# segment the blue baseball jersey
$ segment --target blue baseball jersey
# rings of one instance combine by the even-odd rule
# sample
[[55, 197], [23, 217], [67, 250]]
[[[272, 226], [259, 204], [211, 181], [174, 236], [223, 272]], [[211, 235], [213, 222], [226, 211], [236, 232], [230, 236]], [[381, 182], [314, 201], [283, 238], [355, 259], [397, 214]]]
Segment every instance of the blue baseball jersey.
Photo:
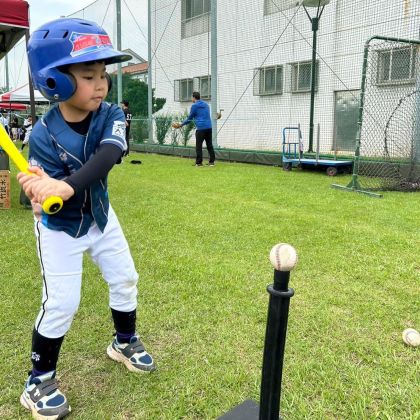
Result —
[[[85, 136], [76, 132], [65, 122], [57, 104], [33, 128], [30, 139], [29, 161], [31, 165], [40, 167], [50, 176], [56, 179], [64, 179], [82, 167], [95, 153], [101, 144], [113, 144], [121, 148], [122, 152], [127, 149], [125, 137], [125, 119], [123, 111], [116, 105], [102, 102], [97, 111], [93, 112], [88, 132]], [[63, 231], [76, 238], [86, 234], [94, 221], [102, 232], [107, 224], [108, 217], [109, 201], [107, 187], [107, 177], [94, 183], [87, 189], [80, 191], [64, 203], [63, 208], [57, 213], [53, 215], [42, 214], [41, 221], [47, 227], [53, 230]]]
[[192, 121], [194, 121], [196, 125], [198, 131], [212, 128], [212, 124], [210, 114], [210, 108], [208, 104], [200, 99], [191, 106], [190, 115], [182, 122], [182, 126], [188, 124]]

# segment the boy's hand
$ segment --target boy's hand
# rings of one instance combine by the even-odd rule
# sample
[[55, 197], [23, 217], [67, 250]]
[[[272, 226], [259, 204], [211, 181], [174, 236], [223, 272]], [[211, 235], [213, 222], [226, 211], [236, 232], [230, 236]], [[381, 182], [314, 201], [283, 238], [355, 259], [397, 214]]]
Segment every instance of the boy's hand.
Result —
[[17, 177], [19, 182], [26, 194], [33, 202], [42, 203], [48, 198], [52, 196], [56, 196], [60, 197], [65, 201], [72, 197], [74, 194], [74, 190], [70, 185], [63, 181], [54, 179], [50, 177], [38, 167], [30, 167], [29, 170], [38, 176], [28, 175], [24, 173], [19, 173]]
[[29, 175], [29, 174], [22, 172], [18, 172], [17, 177], [18, 181], [25, 193], [28, 197], [29, 199], [33, 200], [32, 188], [33, 184], [37, 182], [44, 174], [40, 167], [33, 166], [29, 168], [29, 172], [33, 173], [38, 176]]
[[52, 196], [56, 196], [61, 197], [64, 202], [74, 195], [74, 190], [70, 185], [63, 181], [52, 178], [48, 176], [47, 177], [43, 177], [33, 184], [31, 190], [34, 200], [39, 203], [43, 203], [46, 199]]

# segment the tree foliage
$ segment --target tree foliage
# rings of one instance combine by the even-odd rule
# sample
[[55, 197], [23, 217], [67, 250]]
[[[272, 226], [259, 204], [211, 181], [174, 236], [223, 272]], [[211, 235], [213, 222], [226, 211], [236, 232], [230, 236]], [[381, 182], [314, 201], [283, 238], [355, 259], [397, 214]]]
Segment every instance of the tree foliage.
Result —
[[[122, 78], [122, 99], [128, 101], [130, 109], [133, 115], [137, 117], [146, 116], [148, 115], [148, 85], [142, 81], [133, 78], [129, 75], [123, 73]], [[117, 75], [112, 73], [111, 78], [113, 87], [107, 96], [106, 101], [114, 103], [118, 103], [117, 92]], [[162, 108], [166, 102], [166, 98], [155, 98], [153, 88], [153, 112], [156, 112]]]

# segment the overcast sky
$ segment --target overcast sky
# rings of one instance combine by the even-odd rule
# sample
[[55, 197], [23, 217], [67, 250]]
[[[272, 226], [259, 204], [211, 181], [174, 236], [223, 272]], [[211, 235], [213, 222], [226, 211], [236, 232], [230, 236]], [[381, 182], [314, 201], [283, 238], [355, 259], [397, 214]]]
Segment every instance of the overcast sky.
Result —
[[[113, 35], [110, 31], [114, 30], [115, 26], [113, 23], [115, 0], [26, 0], [30, 6], [29, 10], [30, 18], [30, 32], [47, 22], [61, 17], [71, 15], [91, 5], [92, 6], [77, 15], [94, 21], [101, 25], [105, 20], [105, 26], [112, 39]], [[122, 28], [122, 48], [130, 48], [138, 54], [147, 58], [147, 43], [143, 34], [147, 35], [147, 0], [121, 0]], [[15, 48], [10, 51], [8, 55], [9, 65], [9, 88], [12, 89], [21, 86], [28, 82], [26, 54], [24, 43], [24, 39], [21, 39]], [[0, 60], [0, 87], [6, 87], [5, 64], [5, 60]], [[113, 42], [115, 46], [115, 38]]]
[[42, 24], [60, 17], [61, 16], [66, 16], [75, 12], [95, 2], [91, 0], [27, 0], [30, 6], [30, 21], [31, 31], [42, 25]]

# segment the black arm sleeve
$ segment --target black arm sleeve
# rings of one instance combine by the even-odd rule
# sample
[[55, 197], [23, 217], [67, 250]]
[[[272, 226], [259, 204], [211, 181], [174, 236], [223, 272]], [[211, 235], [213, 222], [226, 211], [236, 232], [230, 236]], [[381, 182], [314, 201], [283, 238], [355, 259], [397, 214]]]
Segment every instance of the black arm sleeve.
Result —
[[82, 190], [86, 189], [96, 181], [105, 178], [114, 165], [120, 160], [123, 152], [118, 146], [111, 144], [105, 144], [100, 146], [95, 154], [82, 167], [67, 178], [63, 180], [71, 186], [75, 190], [75, 194]]

